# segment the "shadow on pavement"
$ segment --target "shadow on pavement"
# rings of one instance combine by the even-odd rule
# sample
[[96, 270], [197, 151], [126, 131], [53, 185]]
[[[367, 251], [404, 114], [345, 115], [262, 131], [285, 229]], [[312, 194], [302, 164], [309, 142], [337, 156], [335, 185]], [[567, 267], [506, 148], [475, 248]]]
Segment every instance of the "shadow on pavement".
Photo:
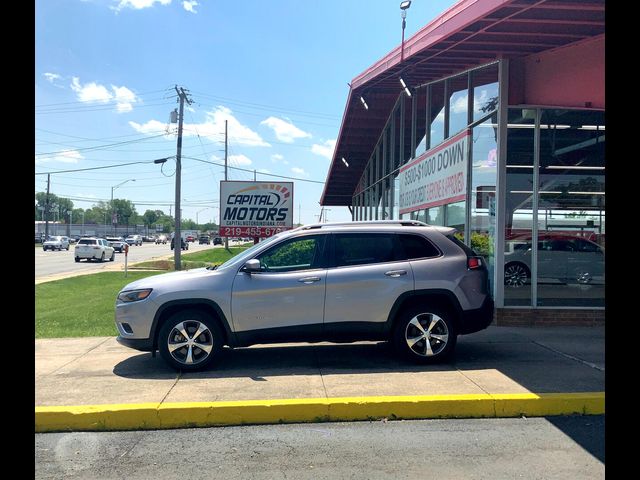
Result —
[[604, 464], [605, 462], [605, 415], [597, 416], [569, 416], [547, 417], [548, 421], [578, 444], [584, 449]]
[[[480, 378], [484, 375], [502, 378], [515, 382], [529, 391], [537, 393], [595, 391], [604, 391], [604, 373], [526, 339], [513, 339], [496, 342], [476, 340], [460, 336], [454, 358], [449, 362], [431, 365], [413, 364], [397, 357], [386, 342], [351, 344], [331, 344], [279, 346], [258, 346], [249, 348], [225, 349], [216, 363], [204, 371], [182, 374], [183, 379], [217, 379], [250, 378], [256, 381], [267, 381], [272, 376], [324, 375], [388, 373], [457, 372]], [[124, 378], [154, 380], [176, 378], [177, 372], [168, 367], [160, 357], [153, 358], [149, 352], [132, 356], [114, 366], [113, 373]]]

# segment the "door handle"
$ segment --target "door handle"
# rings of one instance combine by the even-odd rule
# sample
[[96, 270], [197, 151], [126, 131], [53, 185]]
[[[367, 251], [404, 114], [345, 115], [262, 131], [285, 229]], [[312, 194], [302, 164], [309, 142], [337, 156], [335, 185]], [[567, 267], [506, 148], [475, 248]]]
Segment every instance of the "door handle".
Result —
[[385, 275], [396, 278], [394, 277], [399, 277], [407, 274], [407, 271], [405, 270], [392, 270], [392, 271], [385, 272]]
[[314, 276], [310, 276], [312, 277], [304, 277], [299, 279], [298, 281], [302, 283], [309, 284], [320, 281], [320, 277]]

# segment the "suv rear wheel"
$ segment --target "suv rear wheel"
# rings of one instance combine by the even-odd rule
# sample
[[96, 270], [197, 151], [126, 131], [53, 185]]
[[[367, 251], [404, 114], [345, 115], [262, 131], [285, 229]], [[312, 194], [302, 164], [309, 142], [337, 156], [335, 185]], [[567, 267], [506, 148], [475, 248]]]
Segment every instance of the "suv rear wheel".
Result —
[[190, 371], [201, 370], [210, 364], [221, 352], [223, 345], [223, 333], [215, 320], [205, 313], [199, 310], [184, 310], [171, 315], [162, 326], [159, 333], [158, 344], [159, 353], [163, 359], [177, 370]]
[[449, 357], [455, 348], [457, 337], [453, 320], [453, 314], [447, 309], [440, 307], [412, 307], [401, 313], [394, 330], [393, 337], [393, 343], [396, 351], [404, 357], [416, 363], [434, 363]]

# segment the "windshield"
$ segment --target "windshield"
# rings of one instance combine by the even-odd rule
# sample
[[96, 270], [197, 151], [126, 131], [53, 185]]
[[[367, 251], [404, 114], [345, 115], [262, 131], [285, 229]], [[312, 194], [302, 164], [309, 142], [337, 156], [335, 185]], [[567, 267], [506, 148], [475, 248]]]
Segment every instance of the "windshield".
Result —
[[257, 249], [270, 244], [279, 239], [284, 235], [281, 234], [277, 234], [259, 243], [252, 246], [246, 250], [228, 260], [216, 268], [216, 270], [219, 270], [241, 265], [248, 259], [252, 257]]

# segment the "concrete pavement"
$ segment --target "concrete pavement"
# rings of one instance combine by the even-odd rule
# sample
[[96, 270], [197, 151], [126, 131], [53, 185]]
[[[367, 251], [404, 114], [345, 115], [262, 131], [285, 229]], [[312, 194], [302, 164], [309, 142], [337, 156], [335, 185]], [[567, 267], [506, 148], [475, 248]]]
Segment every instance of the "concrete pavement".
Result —
[[35, 341], [35, 381], [36, 431], [81, 430], [108, 430], [317, 421], [359, 420], [381, 418], [506, 417], [604, 413], [604, 327], [501, 327], [491, 326], [487, 330], [459, 338], [455, 358], [449, 363], [427, 366], [408, 364], [395, 357], [385, 343], [264, 345], [225, 351], [217, 364], [204, 372], [180, 374], [167, 367], [160, 358], [123, 347], [112, 337], [44, 339]]

